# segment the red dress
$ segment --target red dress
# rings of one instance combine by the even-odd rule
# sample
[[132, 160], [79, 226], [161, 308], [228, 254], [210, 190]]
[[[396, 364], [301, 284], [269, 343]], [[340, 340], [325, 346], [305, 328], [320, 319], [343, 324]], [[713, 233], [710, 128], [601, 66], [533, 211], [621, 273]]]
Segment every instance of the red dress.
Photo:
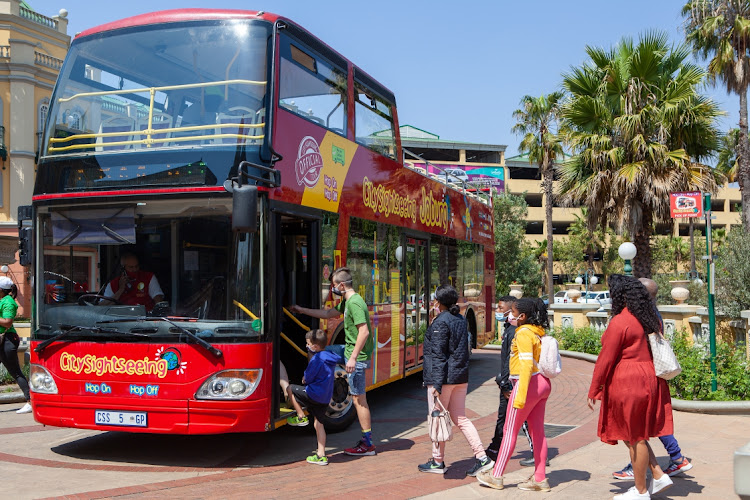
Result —
[[598, 435], [603, 442], [616, 445], [618, 440], [633, 442], [658, 436], [671, 435], [673, 431], [672, 411], [670, 394], [665, 380], [656, 377], [646, 335], [641, 323], [625, 308], [621, 313], [613, 317], [602, 337], [602, 349], [596, 362], [588, 397], [597, 400], [601, 400], [601, 404], [598, 427]]

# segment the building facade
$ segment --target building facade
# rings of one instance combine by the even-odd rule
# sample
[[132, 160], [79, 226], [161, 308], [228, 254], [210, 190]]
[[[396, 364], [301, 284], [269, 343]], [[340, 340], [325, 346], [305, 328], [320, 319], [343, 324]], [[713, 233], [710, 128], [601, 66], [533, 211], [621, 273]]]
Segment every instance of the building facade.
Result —
[[31, 204], [39, 142], [46, 118], [53, 87], [70, 44], [70, 38], [67, 34], [67, 12], [63, 9], [55, 16], [49, 17], [34, 11], [26, 2], [15, 0], [0, 0], [0, 116], [2, 120], [0, 127], [0, 276], [9, 276], [19, 288], [20, 315], [29, 316], [30, 287], [29, 276], [25, 269], [19, 265], [17, 256], [18, 242], [17, 212], [19, 206]]

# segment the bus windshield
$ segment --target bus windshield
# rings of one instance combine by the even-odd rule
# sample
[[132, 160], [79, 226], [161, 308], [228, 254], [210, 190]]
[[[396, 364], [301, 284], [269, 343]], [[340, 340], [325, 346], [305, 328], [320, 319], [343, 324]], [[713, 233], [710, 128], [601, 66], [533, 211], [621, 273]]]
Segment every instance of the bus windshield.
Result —
[[[63, 186], [67, 191], [111, 187], [118, 182], [155, 184], [175, 182], [174, 168], [212, 160], [208, 167], [222, 182], [222, 169], [237, 163], [236, 156], [259, 150], [266, 139], [267, 72], [271, 25], [265, 21], [228, 20], [207, 22], [175, 23], [124, 29], [89, 36], [74, 42], [61, 72], [51, 104], [50, 115], [41, 153], [42, 160], [90, 157], [84, 164], [97, 164], [97, 169], [77, 169], [77, 165], [57, 162], [59, 167], [72, 169]], [[192, 181], [208, 184], [213, 178]], [[218, 151], [225, 151], [223, 158], [216, 156]]]
[[[231, 231], [231, 201], [227, 199], [195, 206], [183, 201], [156, 201], [117, 205], [42, 209], [38, 221], [40, 238], [36, 296], [38, 315], [36, 319], [35, 338], [42, 340], [64, 333], [67, 340], [83, 339], [100, 341], [107, 338], [121, 342], [125, 335], [129, 341], [176, 341], [185, 329], [211, 343], [257, 342], [266, 340], [263, 325], [264, 313], [262, 293], [262, 231], [241, 237]], [[117, 294], [122, 280], [126, 280], [124, 290]]]

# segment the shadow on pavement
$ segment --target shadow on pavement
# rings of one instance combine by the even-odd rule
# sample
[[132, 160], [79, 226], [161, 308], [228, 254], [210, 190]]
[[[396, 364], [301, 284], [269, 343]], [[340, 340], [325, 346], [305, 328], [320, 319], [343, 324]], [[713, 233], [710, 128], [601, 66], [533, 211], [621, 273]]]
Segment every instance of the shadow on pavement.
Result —
[[[115, 432], [93, 432], [85, 437], [73, 437], [69, 441], [51, 448], [52, 452], [62, 458], [95, 462], [104, 465], [108, 463], [140, 464], [167, 467], [229, 468], [240, 467], [259, 467], [284, 464], [303, 460], [316, 447], [313, 425], [305, 427], [282, 427], [269, 433], [190, 436], [146, 434]], [[407, 378], [368, 392], [368, 402], [372, 412], [373, 434], [379, 454], [411, 448], [415, 443], [409, 438], [422, 433], [418, 427], [426, 422], [427, 404], [420, 372]], [[472, 358], [469, 390], [473, 391], [495, 376], [499, 357], [495, 353], [476, 351]], [[327, 440], [328, 456], [336, 455], [332, 461], [357, 460], [339, 453], [356, 443], [360, 436], [359, 426], [356, 421], [350, 428], [340, 433], [328, 434]], [[474, 464], [472, 459], [463, 461], [467, 464], [466, 470]], [[429, 445], [425, 443], [425, 451], [429, 456]]]
[[[578, 481], [588, 481], [591, 477], [591, 472], [572, 469], [559, 469], [557, 470], [548, 470], [547, 474], [549, 483], [552, 488], [569, 482]], [[529, 470], [533, 473], [532, 469]]]

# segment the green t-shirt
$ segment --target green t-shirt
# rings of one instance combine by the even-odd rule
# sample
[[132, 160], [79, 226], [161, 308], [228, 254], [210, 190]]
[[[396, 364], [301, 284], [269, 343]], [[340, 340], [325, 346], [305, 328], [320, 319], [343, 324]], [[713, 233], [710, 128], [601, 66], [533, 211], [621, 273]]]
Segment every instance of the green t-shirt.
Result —
[[344, 314], [345, 346], [345, 361], [348, 361], [353, 351], [359, 333], [357, 325], [363, 324], [367, 324], [369, 335], [362, 349], [357, 357], [357, 361], [363, 361], [370, 360], [372, 355], [374, 344], [367, 305], [364, 300], [360, 295], [355, 293], [350, 299], [344, 300], [336, 306], [336, 309]]
[[[9, 318], [14, 319], [16, 316], [18, 306], [15, 300], [9, 295], [7, 295], [0, 300], [0, 318]], [[4, 333], [7, 331], [15, 331], [12, 326], [7, 329], [3, 327], [0, 327], [0, 334]]]

